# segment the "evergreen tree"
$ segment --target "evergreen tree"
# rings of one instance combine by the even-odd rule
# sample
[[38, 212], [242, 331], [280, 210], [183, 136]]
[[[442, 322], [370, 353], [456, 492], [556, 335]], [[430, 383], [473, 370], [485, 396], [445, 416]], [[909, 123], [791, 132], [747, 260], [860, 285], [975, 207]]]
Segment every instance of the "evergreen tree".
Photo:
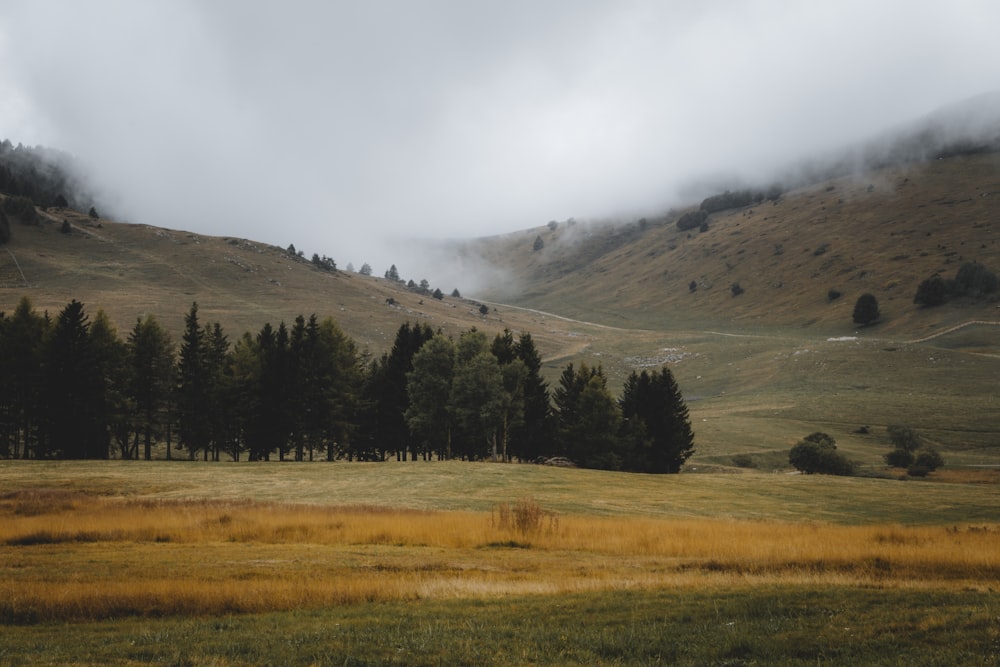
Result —
[[144, 460], [152, 460], [152, 439], [160, 434], [160, 430], [166, 423], [174, 376], [174, 360], [170, 336], [151, 314], [144, 319], [138, 319], [127, 340], [126, 356], [128, 371], [127, 394], [135, 410], [134, 425], [137, 438], [142, 437]]
[[556, 410], [556, 454], [568, 457], [580, 466], [613, 469], [620, 467], [617, 438], [621, 420], [619, 409], [607, 388], [602, 367], [592, 368], [582, 363], [578, 372], [570, 363], [560, 376], [559, 385], [552, 395]]
[[41, 403], [43, 372], [44, 342], [48, 337], [51, 325], [47, 318], [37, 314], [27, 297], [22, 297], [11, 317], [0, 319], [0, 349], [4, 350], [0, 358], [0, 453], [15, 458], [37, 458], [40, 453], [38, 449], [39, 425], [44, 413]]
[[95, 350], [89, 335], [89, 322], [81, 303], [73, 300], [60, 312], [45, 348], [44, 379], [42, 393], [42, 415], [39, 455], [51, 458], [92, 459], [107, 459], [109, 452], [109, 441], [104, 417], [105, 412], [103, 379]]
[[[412, 359], [425, 342], [433, 338], [433, 332], [428, 325], [411, 324], [407, 322], [399, 327], [392, 350], [373, 365], [365, 382], [364, 396], [365, 404], [360, 446], [362, 450], [379, 450], [379, 457], [384, 459], [387, 452], [394, 452], [398, 461], [402, 460], [409, 450], [415, 460], [416, 454], [411, 435], [404, 416], [409, 405], [406, 386], [408, 373], [412, 371]], [[358, 451], [363, 456], [370, 455]]]
[[677, 473], [693, 452], [694, 438], [686, 406], [676, 382], [669, 369], [663, 368], [658, 372], [650, 373], [644, 370], [640, 375], [633, 371], [626, 381], [620, 403], [625, 431], [623, 438], [630, 446], [629, 451], [623, 452], [627, 468], [642, 472], [661, 473]]
[[523, 385], [523, 415], [521, 423], [512, 426], [510, 441], [510, 454], [524, 461], [533, 461], [546, 452], [551, 446], [553, 432], [551, 403], [548, 385], [540, 374], [542, 363], [530, 333], [525, 332], [520, 335], [514, 349], [516, 357], [524, 364], [526, 372]]
[[93, 417], [103, 424], [107, 439], [113, 439], [118, 446], [122, 458], [135, 458], [136, 454], [131, 439], [133, 416], [135, 411], [127, 396], [127, 371], [125, 355], [126, 346], [118, 335], [117, 331], [104, 311], [99, 309], [89, 328], [89, 334], [98, 372], [101, 378], [100, 397], [95, 400], [101, 411]]
[[876, 297], [868, 292], [860, 296], [856, 302], [853, 314], [853, 319], [854, 323], [864, 326], [875, 322], [879, 319], [880, 315], [878, 303]]
[[211, 444], [212, 430], [212, 421], [209, 413], [211, 380], [209, 375], [208, 344], [205, 331], [199, 323], [197, 303], [193, 303], [191, 309], [185, 317], [185, 326], [178, 360], [177, 415], [179, 444], [188, 450], [189, 458], [194, 458], [198, 452], [205, 452], [206, 457]]

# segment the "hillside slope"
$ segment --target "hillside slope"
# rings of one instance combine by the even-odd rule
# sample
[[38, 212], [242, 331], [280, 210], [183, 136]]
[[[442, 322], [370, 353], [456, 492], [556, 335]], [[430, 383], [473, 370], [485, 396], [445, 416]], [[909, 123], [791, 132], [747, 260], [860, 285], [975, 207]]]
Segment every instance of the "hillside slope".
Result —
[[[462, 244], [455, 250], [511, 277], [479, 292], [481, 297], [619, 326], [653, 328], [696, 326], [751, 328], [810, 327], [818, 332], [843, 333], [853, 332], [852, 313], [856, 298], [867, 291], [877, 296], [883, 315], [881, 332], [910, 337], [968, 319], [1000, 319], [996, 303], [960, 301], [935, 309], [922, 309], [912, 303], [919, 282], [936, 273], [950, 279], [963, 262], [977, 261], [1000, 273], [1000, 154], [958, 156], [836, 179], [786, 192], [779, 200], [710, 214], [708, 231], [679, 231], [675, 223], [682, 211], [617, 226], [562, 223]], [[832, 289], [842, 294], [837, 300], [828, 299]], [[731, 286], [738, 284], [743, 291], [735, 297]], [[542, 249], [532, 249], [540, 237]]]
[[[72, 209], [39, 210], [40, 224], [27, 226], [12, 222], [12, 240], [0, 247], [0, 311], [12, 312], [23, 295], [29, 298], [37, 310], [57, 314], [72, 298], [82, 302], [91, 315], [102, 308], [124, 336], [139, 317], [153, 313], [179, 343], [184, 316], [196, 300], [202, 323], [220, 322], [232, 341], [246, 331], [257, 332], [264, 323], [292, 322], [299, 314], [333, 318], [362, 348], [377, 354], [391, 346], [399, 325], [407, 321], [424, 323], [453, 335], [474, 326], [490, 332], [524, 328], [515, 315], [505, 321], [496, 313], [481, 315], [477, 302], [449, 297], [439, 300], [410, 291], [394, 281], [340, 271], [326, 272], [282, 249], [244, 239], [213, 237], [169, 229], [92, 219]], [[562, 344], [548, 341], [547, 348], [558, 355]], [[70, 223], [70, 233], [60, 233], [64, 219]]]

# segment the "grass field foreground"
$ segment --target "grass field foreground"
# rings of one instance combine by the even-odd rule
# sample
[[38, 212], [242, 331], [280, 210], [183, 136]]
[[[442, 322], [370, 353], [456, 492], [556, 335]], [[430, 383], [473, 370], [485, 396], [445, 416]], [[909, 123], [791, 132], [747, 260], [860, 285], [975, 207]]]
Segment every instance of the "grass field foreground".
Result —
[[997, 485], [749, 473], [739, 474], [633, 475], [533, 466], [450, 462], [367, 464], [241, 464], [13, 461], [0, 463], [0, 666], [39, 665], [369, 665], [880, 664], [891, 665], [994, 664], [1000, 657], [1000, 525]]

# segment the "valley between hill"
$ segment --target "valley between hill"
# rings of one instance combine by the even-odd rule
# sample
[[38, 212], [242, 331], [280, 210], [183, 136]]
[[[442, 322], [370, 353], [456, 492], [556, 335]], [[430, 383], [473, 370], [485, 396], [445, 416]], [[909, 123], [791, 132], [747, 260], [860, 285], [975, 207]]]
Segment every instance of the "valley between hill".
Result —
[[[710, 214], [707, 231], [679, 231], [674, 223], [681, 211], [612, 225], [562, 223], [472, 242], [442, 244], [433, 249], [472, 271], [504, 277], [481, 289], [477, 299], [434, 298], [408, 290], [402, 283], [342, 271], [326, 272], [280, 248], [237, 237], [210, 237], [183, 231], [93, 219], [69, 209], [48, 209], [37, 226], [16, 225], [0, 256], [0, 310], [10, 312], [24, 295], [52, 316], [73, 298], [83, 302], [89, 313], [103, 308], [123, 333], [141, 316], [154, 314], [178, 342], [185, 312], [197, 300], [203, 322], [220, 322], [231, 340], [266, 323], [291, 322], [298, 314], [330, 316], [371, 356], [386, 350], [402, 322], [421, 322], [455, 336], [465, 330], [530, 332], [543, 356], [545, 377], [553, 384], [567, 362], [603, 366], [615, 393], [632, 370], [669, 364], [688, 403], [698, 445], [689, 469], [730, 468], [735, 454], [748, 454], [762, 470], [787, 466], [787, 449], [806, 433], [828, 431], [848, 455], [875, 469], [888, 447], [884, 427], [898, 422], [916, 428], [956, 466], [1000, 464], [1000, 327], [997, 301], [960, 299], [934, 309], [912, 303], [918, 282], [936, 273], [951, 278], [963, 263], [973, 261], [1000, 271], [1000, 155], [959, 156], [820, 183], [784, 193], [779, 200]], [[854, 302], [863, 291], [876, 295], [883, 316], [876, 325], [860, 328], [850, 318]], [[59, 232], [63, 220], [70, 224], [70, 234]]]

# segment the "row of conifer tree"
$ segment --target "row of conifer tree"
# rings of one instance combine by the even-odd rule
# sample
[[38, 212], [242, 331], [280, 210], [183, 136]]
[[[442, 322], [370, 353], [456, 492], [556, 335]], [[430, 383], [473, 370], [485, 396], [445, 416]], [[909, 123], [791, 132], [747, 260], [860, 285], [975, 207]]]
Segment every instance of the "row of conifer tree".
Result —
[[693, 451], [693, 435], [684, 401], [669, 368], [630, 374], [619, 399], [612, 397], [602, 368], [564, 366], [554, 391], [541, 376], [542, 362], [530, 334], [505, 331], [492, 339], [473, 328], [453, 339], [422, 324], [402, 324], [390, 351], [371, 359], [331, 320], [299, 316], [291, 326], [265, 324], [256, 334], [246, 333], [232, 342], [219, 324], [201, 324], [196, 303], [185, 316], [182, 338], [178, 346], [153, 315], [138, 319], [123, 341], [102, 310], [91, 321], [80, 302], [72, 301], [52, 320], [23, 299], [11, 315], [0, 314], [0, 457], [41, 459], [184, 458], [211, 460], [414, 460], [448, 459], [524, 461], [561, 457], [584, 467], [663, 473], [677, 472]]

